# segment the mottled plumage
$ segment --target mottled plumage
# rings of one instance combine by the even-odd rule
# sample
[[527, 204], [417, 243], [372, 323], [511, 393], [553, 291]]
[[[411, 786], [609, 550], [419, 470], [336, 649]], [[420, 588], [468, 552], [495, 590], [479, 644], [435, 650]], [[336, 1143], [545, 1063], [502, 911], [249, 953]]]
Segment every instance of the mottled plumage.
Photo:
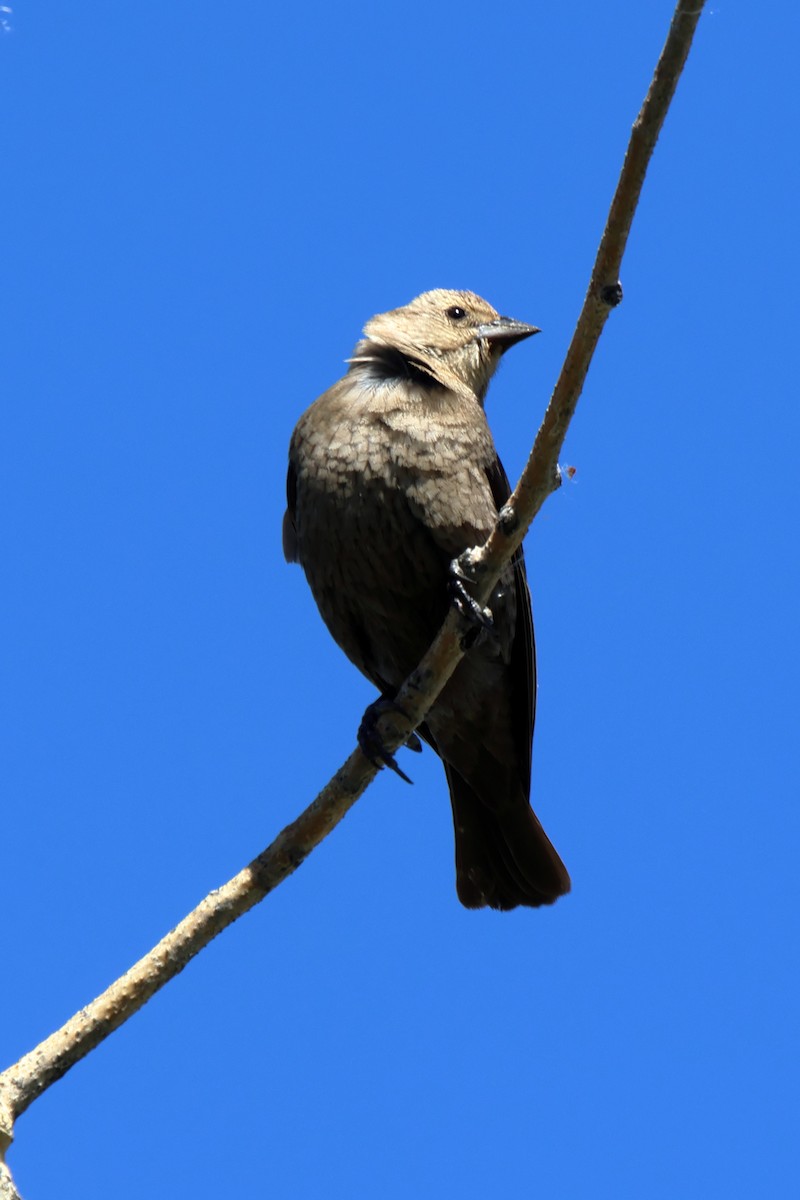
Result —
[[[386, 698], [392, 698], [429, 645], [447, 615], [449, 562], [466, 548], [484, 541], [510, 491], [483, 412], [486, 387], [504, 350], [537, 330], [499, 315], [488, 303], [469, 292], [436, 290], [368, 322], [345, 375], [301, 416], [291, 439], [284, 540], [286, 559], [301, 562], [323, 619], [337, 643]], [[528, 803], [536, 682], [530, 601], [521, 550], [490, 598], [494, 626], [465, 657], [419, 731], [444, 761], [454, 813], [458, 896], [467, 907], [509, 908], [550, 903], [569, 889], [569, 877]]]

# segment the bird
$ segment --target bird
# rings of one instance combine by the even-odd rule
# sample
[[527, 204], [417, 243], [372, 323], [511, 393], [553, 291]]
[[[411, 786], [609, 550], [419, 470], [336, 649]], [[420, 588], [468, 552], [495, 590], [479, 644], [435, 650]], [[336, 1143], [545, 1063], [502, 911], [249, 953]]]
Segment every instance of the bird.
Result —
[[[436, 635], [452, 602], [453, 559], [486, 539], [511, 491], [483, 410], [490, 379], [507, 349], [539, 332], [538, 327], [504, 316], [471, 291], [435, 289], [367, 321], [344, 375], [303, 413], [291, 435], [283, 539], [285, 559], [301, 564], [320, 614], [337, 644], [380, 693], [378, 704], [389, 705]], [[491, 621], [458, 666], [417, 732], [442, 759], [453, 811], [457, 897], [465, 907], [504, 910], [550, 904], [570, 890], [570, 876], [530, 805], [531, 756], [537, 682], [531, 603], [521, 546], [489, 598]]]

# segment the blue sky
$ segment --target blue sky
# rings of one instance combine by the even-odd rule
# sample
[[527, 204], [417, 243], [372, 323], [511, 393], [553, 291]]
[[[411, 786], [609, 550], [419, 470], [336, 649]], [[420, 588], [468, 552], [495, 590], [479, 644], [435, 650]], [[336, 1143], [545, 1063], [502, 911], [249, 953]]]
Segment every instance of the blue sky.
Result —
[[[413, 789], [385, 774], [292, 880], [224, 935], [133, 1020], [37, 1102], [19, 1124], [10, 1162], [26, 1198], [226, 1195], [627, 1198], [795, 1195], [797, 1162], [798, 638], [796, 296], [797, 262], [797, 6], [780, 1], [763, 9], [718, 2], [705, 16], [652, 166], [623, 267], [624, 303], [609, 321], [564, 452], [577, 480], [549, 501], [527, 541], [541, 673], [533, 774], [534, 804], [573, 875], [574, 893], [547, 912], [467, 913], [455, 900], [450, 812], [442, 770], [432, 754], [406, 758]], [[300, 412], [339, 375], [366, 318], [434, 286], [467, 287], [544, 332], [512, 352], [490, 393], [488, 412], [509, 475], [518, 475], [569, 341], [629, 133], [669, 23], [670, 3], [320, 5], [20, 3], [0, 41], [3, 197], [2, 362], [3, 910], [0, 1058], [11, 1063], [105, 987], [205, 895], [244, 865], [304, 806], [349, 752], [371, 690], [327, 637], [299, 569], [285, 565], [280, 547], [287, 439]]]

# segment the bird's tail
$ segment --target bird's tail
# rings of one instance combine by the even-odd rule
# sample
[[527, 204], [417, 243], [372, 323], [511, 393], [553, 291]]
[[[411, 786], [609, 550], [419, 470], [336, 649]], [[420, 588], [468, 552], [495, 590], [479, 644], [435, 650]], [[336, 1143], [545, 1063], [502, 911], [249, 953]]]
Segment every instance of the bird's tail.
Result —
[[445, 764], [454, 816], [457, 890], [460, 902], [469, 908], [489, 907], [504, 910], [522, 905], [534, 907], [550, 904], [570, 890], [569, 874], [526, 800], [496, 809], [485, 804], [463, 777], [449, 765]]

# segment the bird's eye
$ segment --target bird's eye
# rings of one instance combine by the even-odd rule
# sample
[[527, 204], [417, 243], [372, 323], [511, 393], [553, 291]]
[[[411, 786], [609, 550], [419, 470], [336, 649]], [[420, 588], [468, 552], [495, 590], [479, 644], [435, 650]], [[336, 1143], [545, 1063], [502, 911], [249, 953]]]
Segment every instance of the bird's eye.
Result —
[[458, 306], [451, 306], [446, 311], [446, 315], [453, 320], [459, 321], [465, 318], [467, 314], [465, 310]]

